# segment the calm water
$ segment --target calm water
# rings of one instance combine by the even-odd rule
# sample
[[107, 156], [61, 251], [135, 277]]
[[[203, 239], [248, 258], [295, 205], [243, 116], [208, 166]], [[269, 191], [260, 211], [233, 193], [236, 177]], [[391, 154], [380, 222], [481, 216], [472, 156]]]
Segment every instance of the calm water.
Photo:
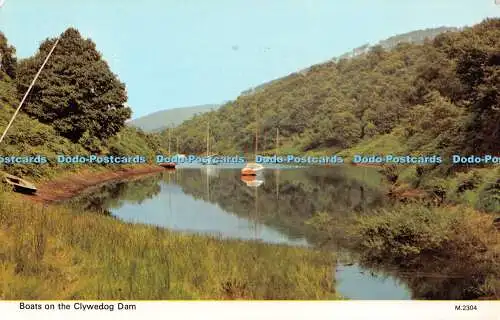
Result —
[[[72, 200], [73, 204], [81, 207], [103, 210], [127, 222], [155, 225], [182, 232], [217, 235], [223, 238], [234, 238], [297, 246], [314, 246], [318, 244], [313, 235], [304, 229], [304, 222], [318, 212], [329, 212], [340, 219], [356, 211], [364, 211], [383, 206], [386, 200], [380, 188], [380, 177], [374, 169], [348, 167], [320, 168], [296, 168], [266, 169], [262, 175], [247, 181], [241, 179], [238, 168], [204, 166], [200, 168], [183, 168], [126, 182], [117, 182], [101, 186]], [[344, 257], [336, 266], [337, 292], [350, 299], [410, 299], [412, 295], [404, 282], [386, 272], [377, 272], [360, 266], [350, 258], [348, 251], [340, 255]]]

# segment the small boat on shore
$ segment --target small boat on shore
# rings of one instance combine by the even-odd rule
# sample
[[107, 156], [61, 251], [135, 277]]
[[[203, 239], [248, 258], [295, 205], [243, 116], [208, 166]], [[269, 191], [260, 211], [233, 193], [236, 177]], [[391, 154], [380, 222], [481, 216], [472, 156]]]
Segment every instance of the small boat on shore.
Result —
[[32, 183], [28, 181], [13, 175], [7, 174], [5, 174], [3, 180], [5, 183], [13, 187], [14, 191], [27, 194], [32, 194], [36, 193], [37, 189], [35, 185]]

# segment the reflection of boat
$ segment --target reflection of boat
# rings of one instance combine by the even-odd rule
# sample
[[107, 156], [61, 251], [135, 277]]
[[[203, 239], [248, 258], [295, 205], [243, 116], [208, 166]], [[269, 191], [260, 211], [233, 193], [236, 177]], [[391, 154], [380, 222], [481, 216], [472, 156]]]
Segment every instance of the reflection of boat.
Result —
[[32, 194], [36, 193], [37, 189], [35, 185], [34, 184], [30, 182], [15, 176], [9, 174], [5, 174], [4, 178], [4, 182], [12, 186], [16, 192], [24, 193], [28, 194]]
[[263, 180], [256, 180], [248, 182], [247, 181], [247, 186], [252, 187], [257, 187], [261, 186], [264, 182]]
[[247, 186], [252, 187], [257, 187], [261, 186], [264, 182], [263, 178], [261, 178], [257, 179], [256, 175], [244, 175], [241, 177], [241, 181], [243, 181]]
[[206, 171], [207, 176], [218, 177], [220, 172], [220, 168], [216, 166], [211, 165], [207, 165], [203, 167], [202, 170]]

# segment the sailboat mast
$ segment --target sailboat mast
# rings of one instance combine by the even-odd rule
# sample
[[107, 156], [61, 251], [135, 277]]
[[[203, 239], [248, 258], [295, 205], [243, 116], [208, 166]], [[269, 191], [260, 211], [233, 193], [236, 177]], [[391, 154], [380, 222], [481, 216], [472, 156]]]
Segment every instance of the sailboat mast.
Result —
[[[276, 199], [279, 200], [279, 174], [280, 172], [278, 168], [276, 171]], [[277, 128], [276, 133], [276, 157], [278, 157], [279, 147], [279, 128]]]
[[208, 120], [207, 133], [207, 158], [209, 155], [209, 141], [210, 127], [210, 123]]
[[277, 128], [276, 137], [276, 155], [278, 155], [279, 145], [279, 128]]
[[256, 157], [258, 150], [258, 139], [259, 119], [259, 115], [257, 111], [257, 107], [256, 110], [256, 132], [255, 149], [255, 157]]
[[169, 128], [168, 135], [168, 151], [170, 157], [171, 154], [171, 128]]

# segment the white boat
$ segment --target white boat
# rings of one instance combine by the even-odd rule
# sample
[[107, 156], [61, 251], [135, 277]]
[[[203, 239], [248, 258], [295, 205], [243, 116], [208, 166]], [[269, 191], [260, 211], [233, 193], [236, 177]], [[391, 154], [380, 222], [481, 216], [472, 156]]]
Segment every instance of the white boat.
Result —
[[32, 183], [19, 177], [12, 175], [8, 174], [4, 174], [4, 178], [3, 181], [9, 185], [12, 186], [14, 191], [21, 193], [32, 194], [36, 194], [37, 190], [36, 186]]
[[264, 170], [264, 166], [259, 163], [253, 162], [249, 162], [243, 169], [247, 168], [250, 169], [255, 170], [253, 171], [259, 172], [263, 170]]

